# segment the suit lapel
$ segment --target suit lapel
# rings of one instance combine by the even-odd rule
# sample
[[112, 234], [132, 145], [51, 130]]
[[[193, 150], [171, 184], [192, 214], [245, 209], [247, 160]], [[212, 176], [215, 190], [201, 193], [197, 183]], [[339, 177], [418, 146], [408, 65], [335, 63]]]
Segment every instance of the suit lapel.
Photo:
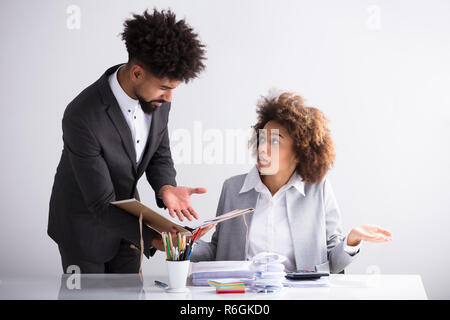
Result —
[[[242, 205], [240, 209], [252, 208], [256, 208], [256, 205], [258, 197], [259, 194], [254, 189], [250, 189], [252, 190], [248, 191], [248, 195], [243, 200]], [[250, 214], [246, 214], [246, 221], [248, 225], [248, 228], [250, 228], [254, 212]]]
[[294, 188], [290, 188], [290, 189], [286, 191], [286, 201], [288, 220], [294, 248], [294, 252], [296, 264], [297, 269], [301, 269], [299, 265], [301, 261], [305, 261], [305, 258], [303, 254], [299, 249], [302, 242], [306, 240], [302, 238], [302, 232], [299, 232], [295, 226], [301, 226], [302, 224], [301, 219], [304, 212], [303, 208], [297, 206], [302, 203], [297, 203], [294, 195], [290, 192]]
[[316, 213], [307, 207], [309, 206], [307, 199], [302, 195], [299, 196], [298, 192], [293, 187], [286, 191], [286, 200], [288, 219], [293, 242], [296, 265], [297, 269], [310, 269], [312, 265], [308, 265], [317, 253], [317, 242], [314, 235], [316, 234], [317, 225], [315, 225], [315, 219], [311, 216]]
[[[237, 252], [241, 252], [241, 256], [239, 258], [242, 260], [246, 260], [248, 249], [249, 237], [248, 239], [247, 232], [249, 236], [252, 219], [255, 212], [245, 215], [245, 221], [248, 225], [246, 227], [243, 219], [242, 222], [238, 222], [244, 227], [240, 229], [243, 231], [240, 234], [240, 239], [234, 239], [233, 242], [237, 244], [245, 244], [241, 247], [236, 249]], [[252, 189], [242, 194], [239, 194], [238, 206], [234, 209], [256, 208], [256, 204], [258, 199], [258, 192]]]
[[132, 161], [133, 167], [136, 171], [136, 154], [132, 138], [131, 132], [127, 123], [117, 103], [118, 102], [113, 103], [107, 110], [108, 114], [121, 137], [123, 145], [131, 161]]
[[102, 76], [98, 81], [98, 88], [101, 94], [104, 104], [108, 106], [106, 111], [118, 132], [121, 138], [122, 142], [127, 154], [131, 161], [136, 173], [137, 168], [136, 163], [136, 154], [132, 138], [131, 132], [111, 89], [108, 82], [108, 76], [113, 73], [116, 69], [123, 64], [119, 64], [108, 69]]

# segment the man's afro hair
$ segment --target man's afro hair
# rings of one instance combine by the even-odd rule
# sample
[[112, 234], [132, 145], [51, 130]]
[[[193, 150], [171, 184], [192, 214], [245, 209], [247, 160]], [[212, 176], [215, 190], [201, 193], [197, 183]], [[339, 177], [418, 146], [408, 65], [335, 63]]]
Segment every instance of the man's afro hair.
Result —
[[171, 80], [177, 80], [185, 82], [197, 77], [200, 72], [204, 70], [205, 66], [202, 60], [205, 60], [205, 45], [198, 40], [197, 35], [184, 19], [177, 21], [175, 14], [169, 9], [166, 13], [163, 9], [160, 13], [155, 7], [152, 14], [148, 14], [147, 10], [141, 15], [133, 14], [133, 18], [125, 21], [122, 38], [125, 42], [129, 57], [129, 61], [133, 60], [143, 65], [150, 73], [159, 78], [163, 78], [167, 77]]

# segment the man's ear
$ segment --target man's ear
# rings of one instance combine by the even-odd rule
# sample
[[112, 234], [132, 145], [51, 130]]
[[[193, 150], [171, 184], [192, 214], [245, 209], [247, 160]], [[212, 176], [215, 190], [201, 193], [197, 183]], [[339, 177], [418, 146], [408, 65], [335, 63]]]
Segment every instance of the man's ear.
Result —
[[144, 71], [142, 67], [137, 64], [133, 64], [131, 68], [131, 70], [130, 75], [132, 80], [137, 81], [141, 80], [144, 76]]

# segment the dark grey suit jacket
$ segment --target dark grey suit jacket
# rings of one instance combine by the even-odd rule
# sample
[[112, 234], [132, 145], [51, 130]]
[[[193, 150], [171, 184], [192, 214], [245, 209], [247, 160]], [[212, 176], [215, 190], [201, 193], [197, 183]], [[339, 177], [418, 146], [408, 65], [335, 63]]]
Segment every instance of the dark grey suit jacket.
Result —
[[[48, 235], [62, 247], [81, 259], [99, 263], [108, 261], [117, 253], [121, 239], [127, 239], [139, 247], [139, 226], [137, 218], [110, 204], [110, 202], [134, 197], [139, 200], [139, 194], [136, 187], [138, 180], [145, 171], [147, 180], [155, 192], [158, 207], [165, 207], [157, 193], [161, 186], [168, 184], [176, 186], [175, 178], [176, 174], [170, 152], [167, 123], [171, 104], [166, 102], [156, 109], [153, 114], [147, 145], [139, 167], [136, 163], [136, 155], [130, 130], [108, 83], [108, 78], [120, 65], [110, 68], [94, 83], [82, 91], [66, 108], [62, 122], [64, 146], [59, 164], [55, 175], [49, 207]], [[156, 250], [150, 249], [151, 241], [158, 233], [143, 225], [144, 253], [148, 259]]]

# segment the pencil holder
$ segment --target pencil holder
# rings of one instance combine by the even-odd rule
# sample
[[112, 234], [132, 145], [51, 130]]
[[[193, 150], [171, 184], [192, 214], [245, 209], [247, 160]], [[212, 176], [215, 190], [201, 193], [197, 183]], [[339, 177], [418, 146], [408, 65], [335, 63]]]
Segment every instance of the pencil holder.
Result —
[[190, 260], [174, 261], [166, 260], [168, 273], [169, 285], [168, 292], [183, 292], [187, 291], [186, 283], [189, 270]]

